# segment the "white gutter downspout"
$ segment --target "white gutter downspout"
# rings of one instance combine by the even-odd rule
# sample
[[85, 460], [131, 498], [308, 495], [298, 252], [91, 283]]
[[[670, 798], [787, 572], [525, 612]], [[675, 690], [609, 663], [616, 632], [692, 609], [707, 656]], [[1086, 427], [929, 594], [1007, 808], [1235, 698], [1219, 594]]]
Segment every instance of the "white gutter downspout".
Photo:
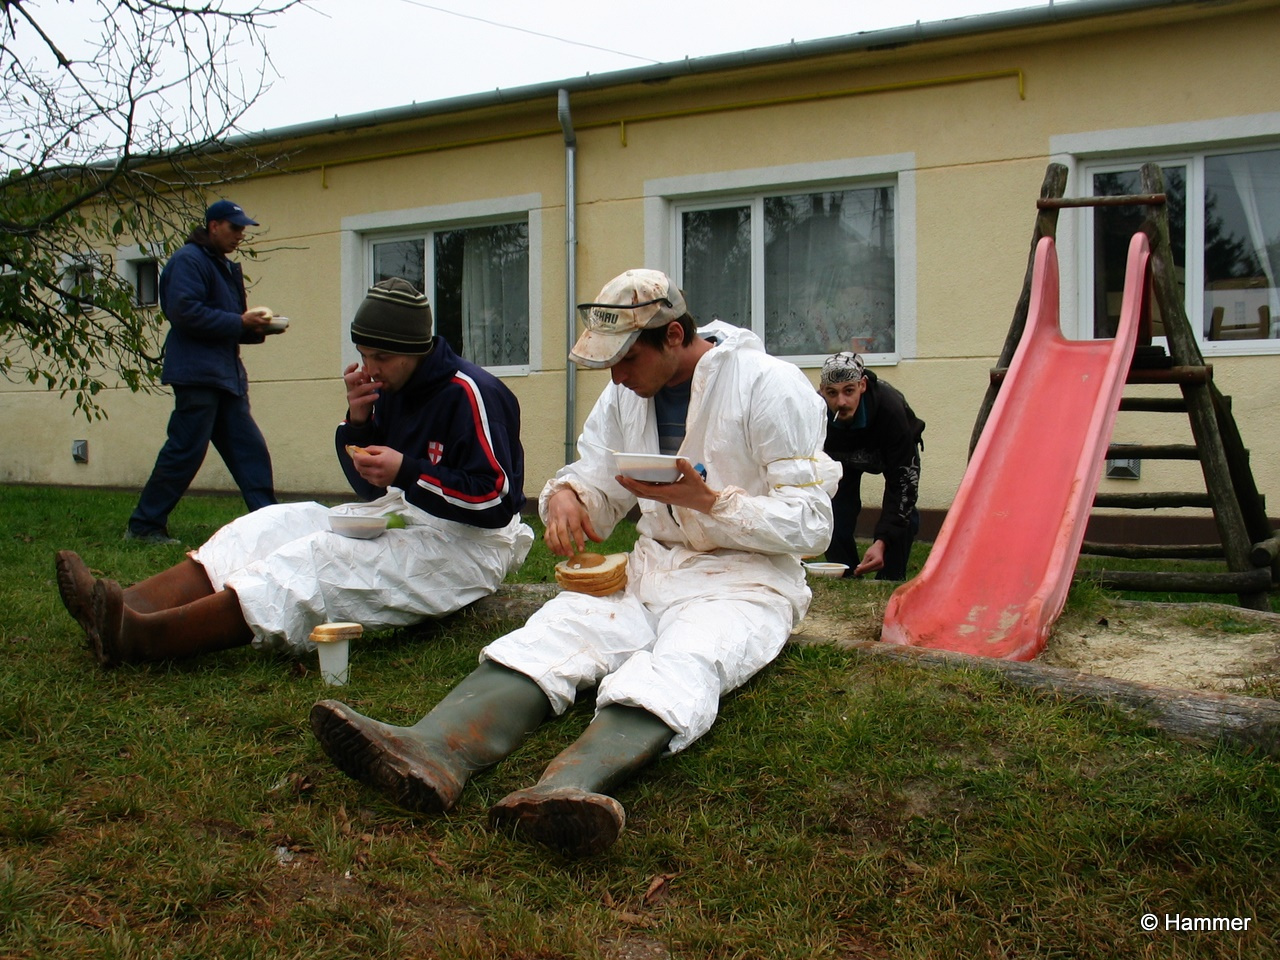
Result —
[[570, 114], [568, 90], [561, 88], [558, 92], [557, 114], [564, 136], [566, 160], [566, 181], [565, 196], [566, 218], [566, 374], [565, 401], [565, 464], [571, 463], [576, 458], [576, 366], [567, 354], [577, 338], [576, 306], [576, 139]]

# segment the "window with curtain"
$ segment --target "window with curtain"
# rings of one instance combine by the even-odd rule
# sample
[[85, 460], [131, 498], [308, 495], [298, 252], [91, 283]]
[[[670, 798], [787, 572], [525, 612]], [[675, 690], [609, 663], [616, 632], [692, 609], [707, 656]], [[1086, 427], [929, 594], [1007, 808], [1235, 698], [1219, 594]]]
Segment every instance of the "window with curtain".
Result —
[[896, 350], [894, 187], [887, 185], [764, 195], [713, 204], [692, 203], [678, 205], [680, 282], [700, 323], [715, 318], [752, 329], [762, 337], [770, 353], [799, 359], [818, 358], [852, 347], [867, 355], [890, 355]]
[[431, 301], [436, 329], [460, 355], [486, 367], [522, 366], [529, 363], [529, 246], [527, 221], [446, 228], [417, 232], [413, 235], [373, 239], [370, 243], [372, 284], [391, 277], [401, 277], [427, 293]]
[[[1206, 154], [1160, 162], [1165, 175], [1174, 263], [1184, 294], [1185, 309], [1200, 340], [1209, 352], [1222, 352], [1251, 343], [1264, 349], [1280, 340], [1280, 287], [1276, 286], [1280, 264], [1280, 149]], [[1097, 337], [1114, 335], [1124, 280], [1125, 255], [1129, 239], [1143, 221], [1142, 209], [1135, 207], [1094, 208], [1092, 238], [1092, 331]], [[1140, 194], [1139, 162], [1118, 166], [1089, 168], [1093, 195]]]
[[1205, 201], [1204, 314], [1207, 319], [1205, 330], [1210, 340], [1280, 338], [1280, 290], [1277, 286], [1277, 273], [1280, 266], [1280, 149], [1256, 152], [1210, 156], [1205, 159]]

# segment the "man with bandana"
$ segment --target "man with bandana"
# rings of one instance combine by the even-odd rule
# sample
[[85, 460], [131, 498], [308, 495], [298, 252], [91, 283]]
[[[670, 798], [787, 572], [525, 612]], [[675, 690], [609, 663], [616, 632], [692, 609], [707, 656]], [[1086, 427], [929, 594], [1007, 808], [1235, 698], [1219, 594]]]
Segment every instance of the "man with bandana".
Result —
[[[919, 529], [918, 497], [924, 422], [915, 415], [902, 393], [866, 369], [861, 355], [845, 351], [829, 357], [823, 364], [819, 391], [828, 405], [828, 427], [824, 450], [844, 468], [834, 501], [834, 534], [826, 555], [828, 561], [848, 564], [847, 578], [877, 571], [876, 580], [904, 581], [912, 544]], [[884, 475], [882, 508], [873, 533], [873, 541], [860, 560], [854, 532], [862, 505], [860, 483], [865, 472]]]

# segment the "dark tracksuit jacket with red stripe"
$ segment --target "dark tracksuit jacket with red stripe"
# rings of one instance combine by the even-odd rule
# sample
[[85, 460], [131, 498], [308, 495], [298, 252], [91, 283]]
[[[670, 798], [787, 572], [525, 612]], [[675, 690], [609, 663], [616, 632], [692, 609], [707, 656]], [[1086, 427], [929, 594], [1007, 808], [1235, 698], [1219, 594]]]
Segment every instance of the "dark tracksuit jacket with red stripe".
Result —
[[335, 437], [338, 459], [355, 493], [371, 501], [387, 492], [360, 477], [344, 447], [382, 445], [398, 450], [405, 458], [395, 482], [410, 503], [435, 516], [484, 528], [503, 528], [523, 507], [524, 458], [520, 438], [520, 409], [514, 394], [499, 380], [480, 367], [456, 355], [444, 338], [436, 335], [432, 349], [400, 391], [379, 396], [368, 423], [356, 425], [345, 421], [338, 426]]

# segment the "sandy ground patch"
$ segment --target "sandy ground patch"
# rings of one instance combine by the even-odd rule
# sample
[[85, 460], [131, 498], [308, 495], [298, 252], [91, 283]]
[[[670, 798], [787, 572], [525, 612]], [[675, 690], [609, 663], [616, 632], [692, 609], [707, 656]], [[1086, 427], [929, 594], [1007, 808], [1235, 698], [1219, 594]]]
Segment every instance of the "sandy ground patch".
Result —
[[[1280, 615], [1253, 611], [1225, 604], [1166, 604], [1117, 601], [1104, 614], [1088, 618], [1064, 618], [1056, 624], [1045, 651], [1036, 659], [1046, 665], [1114, 678], [1183, 689], [1240, 693], [1251, 682], [1280, 673]], [[878, 639], [884, 602], [867, 603], [865, 612], [833, 614], [819, 601], [793, 633], [798, 641], [848, 643]]]

